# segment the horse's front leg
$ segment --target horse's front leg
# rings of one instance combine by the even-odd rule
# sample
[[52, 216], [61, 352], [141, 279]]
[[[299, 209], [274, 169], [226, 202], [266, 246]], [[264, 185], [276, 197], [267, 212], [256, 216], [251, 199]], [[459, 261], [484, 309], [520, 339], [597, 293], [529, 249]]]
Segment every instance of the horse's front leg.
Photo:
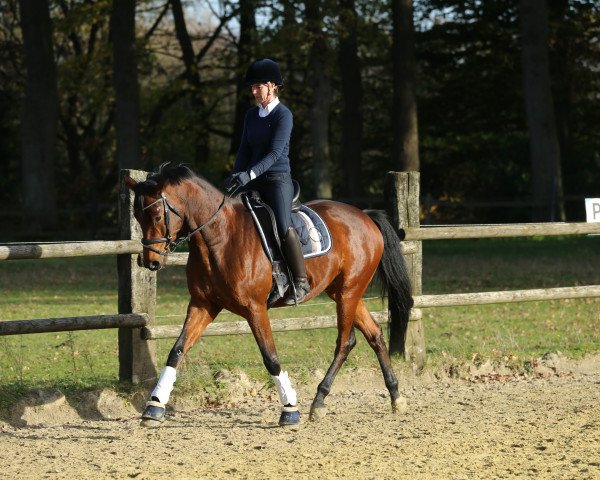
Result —
[[250, 313], [247, 317], [250, 326], [261, 353], [265, 367], [271, 376], [277, 389], [282, 406], [282, 410], [279, 421], [279, 426], [292, 426], [300, 423], [300, 413], [297, 406], [297, 397], [296, 392], [291, 383], [287, 371], [282, 371], [279, 360], [274, 341], [271, 327], [267, 312], [266, 306]]
[[142, 415], [142, 426], [157, 426], [164, 421], [166, 407], [175, 382], [177, 369], [186, 354], [199, 339], [206, 328], [218, 314], [221, 309], [212, 305], [192, 301], [189, 304], [185, 322], [179, 337], [169, 353], [166, 365], [161, 374]]

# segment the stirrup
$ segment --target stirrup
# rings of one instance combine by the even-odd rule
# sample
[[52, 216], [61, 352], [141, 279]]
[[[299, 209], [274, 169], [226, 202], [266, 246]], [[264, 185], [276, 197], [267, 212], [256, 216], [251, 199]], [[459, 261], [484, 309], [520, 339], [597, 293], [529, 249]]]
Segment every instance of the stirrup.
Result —
[[280, 291], [276, 288], [272, 290], [267, 299], [267, 308], [273, 307], [272, 306], [283, 298], [285, 298], [278, 292]]
[[287, 275], [281, 271], [281, 267], [279, 263], [275, 263], [273, 266], [273, 285], [272, 290], [268, 296], [267, 301], [267, 308], [269, 308], [279, 301], [284, 298], [285, 295], [289, 288], [289, 283]]
[[310, 286], [307, 279], [303, 279], [298, 282], [294, 282], [293, 287], [288, 289], [288, 295], [284, 299], [284, 305], [296, 305], [301, 303], [306, 297], [310, 291]]

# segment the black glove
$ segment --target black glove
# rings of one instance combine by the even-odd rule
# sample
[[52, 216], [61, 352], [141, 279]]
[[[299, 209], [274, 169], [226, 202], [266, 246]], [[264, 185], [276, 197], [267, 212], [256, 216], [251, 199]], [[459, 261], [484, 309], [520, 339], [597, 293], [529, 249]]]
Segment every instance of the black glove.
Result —
[[244, 171], [240, 172], [234, 173], [225, 179], [224, 185], [225, 191], [229, 194], [242, 187], [248, 183], [251, 179], [249, 174]]

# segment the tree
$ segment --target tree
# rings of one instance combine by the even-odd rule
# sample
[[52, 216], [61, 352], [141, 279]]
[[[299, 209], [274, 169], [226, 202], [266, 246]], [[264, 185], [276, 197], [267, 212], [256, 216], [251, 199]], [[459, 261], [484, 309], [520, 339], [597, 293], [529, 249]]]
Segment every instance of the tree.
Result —
[[230, 147], [230, 154], [235, 155], [239, 147], [243, 130], [243, 125], [246, 112], [252, 105], [251, 98], [248, 93], [248, 89], [243, 82], [243, 77], [246, 70], [253, 58], [257, 36], [255, 14], [255, 0], [239, 0], [240, 33], [237, 48], [237, 65], [236, 72], [237, 76], [236, 91], [236, 98], [234, 124]]
[[51, 21], [48, 0], [20, 0], [21, 25], [25, 55], [26, 79], [25, 96], [21, 128], [22, 134], [22, 166], [24, 218], [26, 230], [37, 233], [43, 229], [55, 227], [58, 223], [55, 177], [55, 156], [58, 122], [58, 98], [56, 66], [54, 60]]
[[310, 46], [309, 51], [309, 67], [312, 89], [312, 103], [310, 109], [310, 132], [312, 152], [313, 178], [317, 196], [321, 198], [331, 198], [332, 194], [329, 143], [329, 117], [332, 98], [331, 69], [332, 61], [332, 54], [327, 33], [324, 29], [321, 0], [307, 0], [305, 4], [305, 13]]
[[119, 170], [139, 167], [139, 92], [135, 46], [136, 39], [135, 32], [135, 0], [113, 0], [110, 25], [110, 35], [113, 48], [113, 85], [115, 96], [116, 157]]
[[415, 88], [416, 76], [416, 65], [414, 49], [414, 33], [412, 0], [392, 0], [393, 36], [392, 50], [393, 78], [392, 126], [393, 130], [393, 163], [399, 171], [420, 171], [418, 130], [417, 119], [417, 104]]
[[[185, 70], [183, 76], [188, 85], [190, 96], [190, 105], [193, 111], [204, 113], [206, 108], [202, 90], [203, 86], [198, 63], [191, 38], [187, 28], [182, 5], [181, 0], [170, 0], [174, 21], [176, 36], [180, 47]], [[195, 160], [199, 165], [208, 163], [209, 151], [208, 133], [204, 126], [206, 125], [200, 125], [196, 137], [196, 156]], [[208, 120], [205, 115], [201, 115], [203, 120]]]
[[[22, 158], [21, 151], [21, 125], [23, 88], [21, 75], [23, 50], [22, 45], [22, 35], [19, 24], [18, 5], [18, 0], [10, 0], [0, 3], [0, 203], [14, 205], [15, 199], [19, 199], [23, 190], [23, 184], [21, 177]], [[11, 209], [11, 216], [18, 218], [22, 217], [19, 211]], [[0, 217], [0, 222], [12, 222], [5, 217], [3, 221]]]
[[87, 5], [73, 2], [57, 2], [52, 12], [56, 27], [54, 36], [59, 68], [60, 131], [59, 136], [61, 175], [56, 179], [63, 202], [77, 207], [70, 210], [70, 218], [77, 227], [87, 228], [92, 237], [96, 236], [98, 229], [105, 223], [107, 216], [102, 216], [99, 205], [114, 187], [117, 176], [117, 167], [114, 157], [114, 106], [111, 81], [112, 64], [109, 34], [110, 2], [106, 1]]
[[[139, 88], [140, 168], [150, 169], [166, 160], [191, 164], [212, 183], [222, 180], [227, 156], [235, 151], [241, 118], [252, 98], [242, 89], [237, 121], [234, 117], [237, 84], [250, 60], [266, 55], [280, 62], [286, 85], [280, 96], [295, 114], [290, 156], [293, 174], [303, 185], [303, 199], [338, 193], [346, 198], [372, 196], [365, 205], [375, 206], [383, 187], [381, 171], [406, 169], [408, 146], [419, 144], [415, 151], [423, 194], [460, 203], [460, 208], [440, 205], [436, 214], [441, 222], [509, 222], [530, 220], [530, 208], [465, 208], [464, 202], [486, 203], [495, 200], [526, 200], [532, 193], [532, 167], [525, 109], [519, 29], [519, 0], [422, 0], [413, 2], [415, 56], [418, 60], [418, 77], [400, 40], [412, 29], [410, 3], [405, 0], [305, 0], [196, 2], [198, 16], [187, 16], [189, 2], [178, 0], [145, 0], [135, 3], [137, 69], [132, 60], [132, 0], [29, 2], [22, 0], [6, 0], [0, 6], [0, 202], [26, 201], [25, 182], [40, 181], [51, 183], [52, 168], [26, 166], [14, 133], [23, 130], [32, 138], [50, 138], [40, 125], [47, 124], [49, 110], [41, 102], [56, 94], [51, 75], [38, 75], [35, 88], [28, 83], [18, 3], [50, 9], [59, 107], [58, 140], [54, 159], [57, 205], [69, 206], [68, 214], [61, 215], [61, 227], [80, 231], [95, 221], [103, 230], [114, 223], [114, 180], [123, 148], [134, 147], [134, 123], [135, 99], [134, 80], [129, 80], [137, 71]], [[581, 195], [593, 196], [598, 184], [600, 138], [590, 126], [600, 123], [598, 66], [599, 62], [600, 10], [595, 0], [554, 0], [549, 5], [548, 43], [551, 87], [569, 219], [581, 219]], [[126, 28], [129, 41], [116, 41], [118, 23]], [[45, 63], [33, 60], [33, 69], [43, 71]], [[418, 100], [419, 127], [416, 131], [416, 104], [413, 93]], [[21, 118], [17, 110], [35, 112]], [[20, 214], [23, 205], [17, 204], [13, 216]], [[36, 179], [31, 170], [47, 174]], [[53, 202], [35, 200], [46, 208]], [[37, 185], [27, 191], [42, 192]], [[38, 214], [45, 221], [52, 215]]]
[[429, 9], [423, 10], [423, 3], [416, 3], [416, 43], [419, 62], [418, 103], [421, 170], [421, 193], [445, 201], [434, 214], [441, 222], [468, 223], [522, 222], [530, 220], [530, 209], [521, 207], [501, 208], [463, 206], [461, 202], [487, 202], [495, 200], [526, 200], [530, 190], [530, 171], [525, 132], [526, 126], [523, 105], [518, 28], [518, 2], [514, 0], [501, 0], [483, 3], [478, 0], [428, 1]]
[[562, 205], [562, 179], [560, 161], [560, 155], [549, 69], [548, 40], [548, 14], [545, 0], [521, 0], [520, 5], [523, 79], [532, 171], [532, 184], [534, 208], [532, 217], [533, 221], [553, 221], [558, 206], [560, 219], [564, 220], [564, 205]]
[[600, 116], [599, 110], [590, 93], [600, 91], [600, 78], [594, 69], [600, 62], [600, 51], [597, 47], [600, 30], [600, 4], [592, 1], [554, 0], [548, 3], [549, 15], [550, 72], [559, 145], [566, 214], [571, 217], [578, 211], [581, 219], [583, 211], [580, 198], [567, 203], [568, 198], [596, 195], [598, 180], [589, 173], [598, 170], [597, 146], [590, 145], [590, 139], [599, 137], [589, 125], [598, 125]]
[[339, 57], [340, 75], [343, 104], [342, 113], [342, 131], [340, 155], [341, 168], [344, 175], [344, 195], [350, 199], [362, 194], [363, 184], [361, 160], [362, 156], [362, 141], [363, 129], [361, 68], [358, 56], [358, 19], [354, 0], [339, 0], [339, 24], [338, 28], [339, 44]]

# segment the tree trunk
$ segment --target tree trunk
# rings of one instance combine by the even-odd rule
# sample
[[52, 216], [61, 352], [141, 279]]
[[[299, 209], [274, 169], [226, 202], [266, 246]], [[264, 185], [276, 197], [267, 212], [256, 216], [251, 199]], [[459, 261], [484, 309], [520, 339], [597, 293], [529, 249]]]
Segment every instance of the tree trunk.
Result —
[[[289, 92], [284, 94], [284, 102], [295, 101], [298, 103], [304, 103], [298, 100], [303, 96], [301, 92], [305, 90], [300, 88], [301, 80], [305, 74], [304, 65], [297, 60], [297, 52], [290, 48], [285, 48], [280, 57], [283, 61], [284, 70], [283, 74], [286, 85], [294, 85], [293, 92], [291, 88]], [[285, 45], [295, 45], [299, 44], [302, 37], [303, 28], [302, 23], [302, 18], [297, 16], [300, 5], [296, 5], [295, 0], [280, 0], [283, 7], [283, 14], [282, 27], [277, 35]], [[305, 121], [295, 121], [294, 128], [292, 136], [295, 140], [290, 143], [290, 162], [293, 176], [299, 176], [305, 166], [302, 161], [304, 154], [303, 142], [299, 140], [307, 136], [306, 131], [309, 123]]]
[[52, 36], [52, 31], [48, 0], [20, 0], [21, 26], [25, 51], [26, 85], [22, 123], [22, 164], [24, 220], [26, 229], [32, 233], [56, 226], [58, 222], [55, 177], [55, 156], [58, 122], [58, 99], [56, 66], [54, 62]]
[[362, 107], [362, 96], [361, 73], [358, 55], [357, 38], [357, 17], [354, 0], [339, 0], [340, 15], [339, 34], [339, 60], [343, 103], [342, 116], [341, 165], [345, 176], [344, 181], [344, 196], [348, 198], [354, 198], [362, 193], [361, 157], [362, 145], [362, 124], [363, 120]]
[[393, 38], [392, 50], [393, 78], [394, 83], [393, 90], [392, 118], [393, 138], [392, 164], [398, 171], [420, 171], [418, 144], [418, 133], [416, 91], [416, 65], [414, 47], [414, 33], [412, 0], [392, 0]]
[[[191, 39], [188, 32], [186, 24], [181, 0], [170, 0], [174, 21], [177, 39], [181, 49], [185, 70], [185, 77], [190, 87], [191, 93], [191, 97], [190, 101], [192, 110], [198, 113], [198, 117], [203, 123], [208, 121], [204, 113], [205, 109], [205, 103], [203, 99], [203, 87]], [[196, 140], [196, 164], [203, 165], [208, 161], [209, 155], [209, 143], [208, 132], [204, 123], [203, 128], [200, 128]]]
[[550, 74], [553, 81], [552, 87], [559, 151], [559, 172], [561, 180], [558, 184], [559, 188], [558, 199], [558, 220], [566, 221], [562, 175], [562, 165], [568, 165], [572, 162], [574, 153], [573, 146], [573, 137], [571, 129], [571, 119], [573, 108], [573, 87], [574, 69], [569, 44], [573, 41], [569, 28], [570, 19], [568, 18], [569, 0], [555, 0], [548, 4], [550, 22], [557, 24], [558, 28], [554, 35], [553, 54], [550, 58]]
[[139, 94], [135, 48], [135, 0], [113, 0], [110, 24], [110, 34], [113, 50], [113, 85], [115, 96], [116, 154], [117, 162], [119, 170], [139, 167]]
[[237, 80], [235, 114], [233, 132], [230, 147], [230, 154], [235, 155], [239, 147], [243, 130], [243, 124], [246, 112], [253, 104], [253, 100], [249, 92], [249, 87], [245, 86], [243, 82], [243, 78], [246, 70], [253, 59], [256, 32], [255, 9], [254, 0], [239, 0], [240, 18], [240, 34], [238, 46], [237, 67]]
[[555, 215], [559, 203], [562, 204], [562, 183], [560, 163], [560, 155], [549, 69], [548, 46], [548, 14], [545, 0], [521, 0], [520, 5], [523, 79], [526, 114], [528, 127], [532, 168], [533, 211], [532, 218], [533, 222], [557, 220]]
[[305, 1], [305, 9], [307, 24], [307, 28], [311, 41], [309, 53], [309, 68], [311, 75], [313, 88], [310, 112], [310, 133], [312, 150], [313, 170], [313, 177], [316, 195], [320, 198], [332, 198], [332, 189], [330, 167], [329, 136], [329, 116], [332, 96], [331, 77], [331, 51], [326, 34], [323, 30], [323, 18], [319, 0]]

